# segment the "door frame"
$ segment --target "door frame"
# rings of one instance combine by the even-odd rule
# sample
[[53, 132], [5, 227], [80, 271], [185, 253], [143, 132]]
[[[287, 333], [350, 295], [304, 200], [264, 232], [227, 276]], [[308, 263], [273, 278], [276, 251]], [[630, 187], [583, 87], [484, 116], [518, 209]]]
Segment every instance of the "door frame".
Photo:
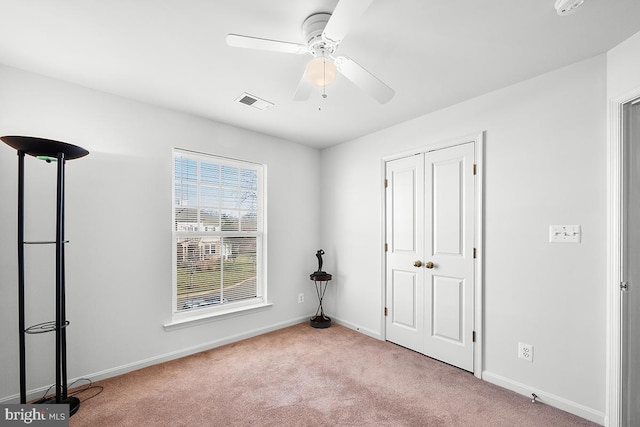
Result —
[[[484, 245], [483, 233], [484, 229], [484, 146], [485, 133], [483, 131], [450, 139], [440, 141], [385, 156], [381, 160], [381, 189], [382, 193], [381, 220], [381, 263], [382, 267], [381, 278], [383, 284], [381, 296], [384, 308], [386, 305], [387, 286], [386, 279], [386, 255], [385, 251], [386, 235], [386, 192], [384, 184], [386, 176], [386, 163], [393, 160], [418, 154], [452, 147], [468, 143], [473, 143], [474, 149], [474, 162], [476, 166], [474, 220], [475, 227], [474, 240], [476, 251], [476, 262], [474, 268], [474, 326], [475, 336], [473, 373], [477, 378], [482, 378], [483, 364], [483, 321]], [[386, 324], [384, 312], [381, 312], [381, 324], [382, 338], [386, 341]]]
[[622, 323], [621, 290], [620, 286], [623, 279], [623, 260], [624, 224], [623, 220], [625, 199], [624, 194], [624, 135], [622, 123], [624, 105], [630, 102], [640, 98], [640, 87], [622, 96], [610, 99], [609, 104], [607, 151], [607, 236], [607, 335], [606, 339], [607, 345], [606, 392], [608, 396], [605, 407], [605, 417], [606, 425], [610, 427], [620, 426], [622, 421], [622, 354], [621, 350], [622, 342]]

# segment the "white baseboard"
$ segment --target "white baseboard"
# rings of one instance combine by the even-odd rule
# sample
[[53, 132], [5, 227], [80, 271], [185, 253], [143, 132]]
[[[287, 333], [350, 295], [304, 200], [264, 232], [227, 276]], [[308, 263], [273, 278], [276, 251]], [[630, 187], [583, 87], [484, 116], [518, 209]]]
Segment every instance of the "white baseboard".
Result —
[[[515, 392], [524, 396], [531, 397], [531, 393], [535, 393], [539, 402], [565, 411], [601, 425], [605, 425], [605, 415], [604, 413], [580, 404], [533, 387], [523, 384], [487, 371], [482, 371], [482, 379], [488, 382]], [[375, 332], [352, 323], [335, 317], [330, 316], [334, 322], [372, 337], [381, 340], [383, 339], [379, 332]]]
[[[172, 352], [148, 358], [112, 368], [97, 372], [85, 374], [77, 378], [69, 379], [68, 385], [80, 379], [91, 379], [93, 382], [113, 377], [150, 366], [187, 356], [214, 348], [229, 344], [277, 330], [303, 322], [309, 319], [309, 315], [298, 318], [233, 335], [216, 340], [189, 347]], [[27, 391], [27, 399], [28, 401], [40, 398], [47, 390], [51, 386], [48, 385]], [[0, 403], [19, 403], [19, 394], [12, 395], [0, 398]]]
[[562, 410], [586, 419], [601, 425], [605, 425], [605, 414], [602, 412], [544, 391], [512, 380], [490, 372], [483, 371], [482, 376], [483, 380], [531, 398], [534, 392], [537, 396], [537, 401]]
[[379, 340], [383, 340], [380, 332], [376, 332], [371, 330], [352, 323], [335, 317], [333, 316], [329, 316], [335, 324], [339, 324], [353, 330], [357, 331], [374, 338]]
[[[102, 380], [154, 365], [183, 357], [260, 335], [300, 323], [308, 320], [309, 316], [303, 316], [298, 318], [233, 335], [149, 358], [101, 371], [83, 375], [69, 380], [69, 384], [80, 379], [88, 378], [94, 381]], [[600, 424], [605, 426], [605, 417], [604, 413], [574, 402], [487, 371], [483, 371], [482, 376], [483, 380], [531, 398], [531, 393], [535, 393], [538, 397], [538, 401]], [[333, 322], [362, 333], [375, 339], [382, 340], [380, 333], [332, 316]], [[43, 386], [27, 391], [27, 400], [33, 400], [41, 397], [50, 386]], [[0, 398], [0, 403], [19, 403], [19, 394], [16, 394]]]

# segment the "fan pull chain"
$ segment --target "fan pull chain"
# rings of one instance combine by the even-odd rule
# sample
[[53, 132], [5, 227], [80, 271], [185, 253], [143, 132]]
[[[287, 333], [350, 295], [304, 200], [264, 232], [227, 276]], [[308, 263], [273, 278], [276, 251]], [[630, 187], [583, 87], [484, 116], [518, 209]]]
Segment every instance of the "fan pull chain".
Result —
[[327, 98], [326, 89], [326, 57], [323, 61], [323, 91], [322, 96], [323, 98]]
[[[324, 58], [323, 63], [323, 89], [322, 98], [325, 99], [327, 98], [326, 89], [326, 58]], [[322, 109], [320, 105], [318, 107], [318, 111], [322, 111]]]

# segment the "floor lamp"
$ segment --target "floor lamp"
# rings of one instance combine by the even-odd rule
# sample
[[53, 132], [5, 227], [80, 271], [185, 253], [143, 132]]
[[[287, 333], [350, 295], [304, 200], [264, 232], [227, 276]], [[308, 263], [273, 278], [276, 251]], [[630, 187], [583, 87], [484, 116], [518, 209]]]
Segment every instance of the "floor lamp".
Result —
[[[8, 145], [17, 150], [18, 160], [18, 308], [20, 367], [20, 404], [26, 404], [26, 334], [37, 334], [55, 331], [55, 353], [56, 373], [55, 396], [37, 403], [68, 404], [70, 416], [79, 409], [80, 402], [78, 398], [68, 396], [67, 373], [66, 328], [69, 324], [66, 318], [65, 295], [65, 264], [64, 215], [65, 161], [86, 156], [89, 152], [83, 148], [62, 142], [40, 138], [21, 136], [4, 136], [0, 139]], [[24, 164], [25, 154], [44, 160], [48, 163], [57, 162], [56, 236], [54, 241], [24, 241]], [[25, 268], [24, 251], [25, 245], [55, 245], [56, 319], [52, 321], [25, 327]]]

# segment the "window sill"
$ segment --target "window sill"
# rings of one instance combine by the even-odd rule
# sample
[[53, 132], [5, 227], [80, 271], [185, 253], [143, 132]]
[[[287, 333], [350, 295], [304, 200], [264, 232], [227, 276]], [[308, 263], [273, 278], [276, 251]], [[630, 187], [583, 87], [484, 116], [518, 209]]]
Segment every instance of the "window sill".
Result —
[[242, 315], [267, 309], [273, 305], [272, 303], [261, 303], [257, 304], [239, 307], [234, 307], [219, 311], [196, 314], [186, 317], [174, 319], [170, 322], [163, 325], [166, 332], [189, 327], [196, 326], [201, 324], [219, 320], [223, 320]]

